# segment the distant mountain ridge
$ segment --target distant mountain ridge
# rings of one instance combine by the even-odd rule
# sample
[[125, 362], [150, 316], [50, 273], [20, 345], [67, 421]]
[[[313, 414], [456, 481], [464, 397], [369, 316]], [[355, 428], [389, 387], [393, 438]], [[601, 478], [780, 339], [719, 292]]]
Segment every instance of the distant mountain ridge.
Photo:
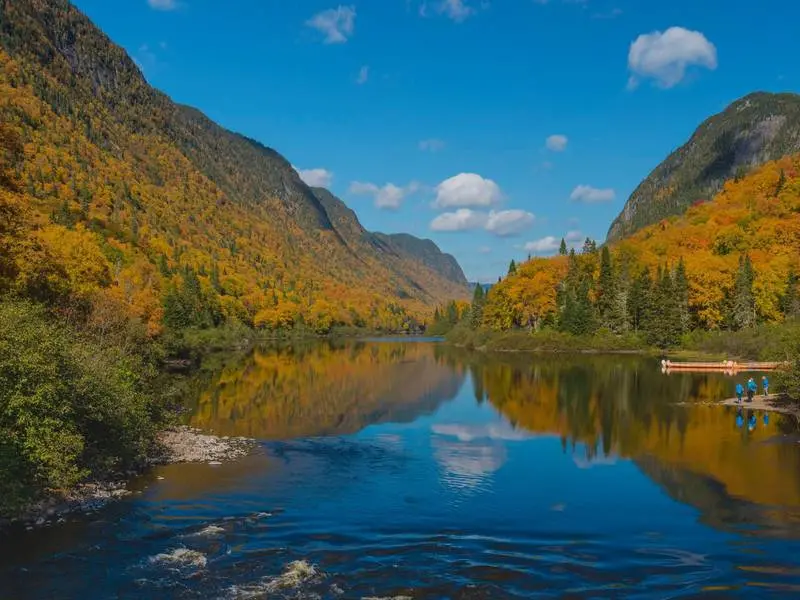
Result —
[[126, 265], [143, 256], [151, 265], [162, 264], [163, 279], [155, 287], [164, 287], [180, 268], [195, 267], [204, 282], [217, 270], [226, 282], [213, 281], [213, 286], [231, 313], [250, 316], [274, 309], [275, 318], [306, 313], [336, 313], [335, 322], [359, 311], [398, 320], [398, 307], [419, 316], [451, 297], [468, 297], [467, 282], [455, 258], [442, 253], [433, 242], [402, 234], [385, 235], [366, 232], [351, 209], [329, 192], [307, 186], [286, 158], [259, 142], [222, 128], [196, 109], [178, 104], [148, 85], [134, 61], [66, 0], [0, 0], [0, 94], [8, 100], [0, 106], [0, 120], [13, 126], [26, 146], [26, 158], [21, 175], [38, 223], [47, 220], [48, 212], [60, 210], [68, 221], [77, 221], [90, 229], [105, 246], [114, 246]]
[[731, 104], [724, 111], [709, 118], [700, 125], [688, 142], [673, 152], [649, 174], [631, 195], [621, 213], [610, 226], [607, 241], [616, 241], [644, 227], [671, 216], [681, 214], [695, 202], [709, 200], [719, 191], [726, 180], [731, 179], [754, 167], [800, 151], [800, 95], [787, 93], [778, 94], [759, 92], [748, 95]]

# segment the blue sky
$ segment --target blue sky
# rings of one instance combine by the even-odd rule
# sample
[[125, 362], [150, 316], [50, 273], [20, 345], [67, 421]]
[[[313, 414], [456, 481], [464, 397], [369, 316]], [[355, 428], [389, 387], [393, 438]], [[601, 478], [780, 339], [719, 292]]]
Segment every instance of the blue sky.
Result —
[[368, 229], [426, 236], [457, 257], [470, 280], [492, 281], [505, 272], [510, 258], [550, 254], [560, 237], [604, 239], [609, 225], [637, 184], [704, 119], [752, 90], [797, 91], [800, 3], [777, 0], [746, 2], [738, 0], [382, 0], [238, 0], [221, 4], [218, 0], [76, 0], [76, 4], [138, 61], [149, 81], [179, 102], [198, 107], [216, 121], [280, 151], [310, 181], [327, 186], [351, 206]]

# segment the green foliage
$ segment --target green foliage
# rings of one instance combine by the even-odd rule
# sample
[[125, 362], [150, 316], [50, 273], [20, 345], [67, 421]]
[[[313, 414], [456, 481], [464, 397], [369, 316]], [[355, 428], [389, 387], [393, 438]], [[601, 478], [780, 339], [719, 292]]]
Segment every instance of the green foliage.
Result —
[[483, 311], [485, 303], [485, 295], [483, 286], [478, 282], [474, 291], [472, 303], [470, 309], [470, 324], [473, 329], [477, 329], [482, 324], [483, 318]]
[[0, 484], [0, 515], [9, 516], [40, 495], [67, 489], [88, 475], [117, 473], [135, 466], [152, 448], [155, 431], [163, 417], [162, 411], [145, 391], [143, 375], [148, 372], [140, 358], [124, 352], [117, 346], [102, 345], [53, 320], [43, 308], [25, 302], [6, 300], [0, 303], [0, 471], [4, 474]]
[[202, 288], [199, 278], [192, 268], [188, 267], [184, 270], [183, 280], [179, 285], [173, 284], [169, 287], [164, 298], [164, 322], [167, 327], [177, 330], [188, 328], [209, 328], [222, 324], [223, 316], [216, 296], [209, 291]]
[[517, 270], [515, 261], [512, 259], [509, 266], [508, 271], [508, 275], [510, 275], [515, 274]]

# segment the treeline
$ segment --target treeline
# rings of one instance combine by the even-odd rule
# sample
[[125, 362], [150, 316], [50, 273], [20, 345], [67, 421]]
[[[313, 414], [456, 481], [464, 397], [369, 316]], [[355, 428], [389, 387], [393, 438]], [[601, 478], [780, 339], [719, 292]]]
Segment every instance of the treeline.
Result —
[[[703, 331], [702, 318], [690, 305], [690, 284], [684, 260], [680, 258], [673, 264], [663, 264], [653, 270], [614, 257], [607, 245], [598, 250], [594, 241], [587, 240], [580, 253], [562, 248], [560, 255], [551, 259], [534, 258], [520, 264], [512, 263], [508, 276], [495, 285], [488, 294], [477, 286], [470, 306], [464, 306], [454, 302], [437, 311], [434, 321], [439, 332], [451, 329], [457, 325], [475, 330], [484, 329], [500, 332], [523, 331], [533, 334], [555, 331], [583, 338], [599, 335], [636, 336], [648, 345], [663, 348], [675, 347], [690, 332]], [[730, 285], [733, 292], [726, 298], [722, 330], [738, 331], [755, 327], [759, 322], [754, 293], [756, 276], [750, 256], [742, 254]], [[784, 320], [800, 317], [800, 292], [797, 275], [791, 272], [780, 300]]]
[[[585, 340], [599, 335], [605, 340], [624, 339], [636, 344], [662, 348], [703, 343], [721, 348], [719, 332], [759, 332], [773, 325], [797, 322], [800, 317], [800, 156], [770, 163], [726, 185], [714, 201], [695, 204], [686, 214], [647, 228], [619, 242], [600, 247], [589, 238], [579, 250], [569, 250], [564, 240], [556, 257], [536, 258], [518, 263], [512, 261], [507, 274], [486, 294], [477, 287], [471, 306], [458, 321], [460, 329], [494, 333], [524, 332], [540, 338], [557, 333]], [[443, 328], [454, 323], [452, 309], [441, 320]], [[745, 336], [735, 335], [736, 346], [746, 346]]]

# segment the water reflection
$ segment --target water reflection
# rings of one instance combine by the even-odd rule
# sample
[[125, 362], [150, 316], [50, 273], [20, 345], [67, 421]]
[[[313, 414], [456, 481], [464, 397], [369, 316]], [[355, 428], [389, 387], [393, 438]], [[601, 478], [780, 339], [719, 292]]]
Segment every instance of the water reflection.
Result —
[[633, 357], [491, 356], [458, 351], [440, 344], [373, 342], [260, 348], [244, 357], [233, 357], [192, 381], [192, 424], [225, 434], [253, 436], [262, 440], [253, 456], [224, 465], [176, 465], [155, 471], [134, 484], [140, 492], [96, 515], [39, 531], [18, 531], [0, 544], [0, 597], [25, 598], [301, 598], [530, 598], [558, 592], [571, 597], [672, 597], [713, 591], [747, 595], [756, 586], [782, 591], [800, 582], [800, 573], [794, 568], [800, 536], [800, 443], [786, 435], [792, 423], [751, 409], [703, 404], [730, 395], [731, 381], [720, 374], [661, 374], [657, 362]]
[[331, 343], [256, 349], [241, 361], [226, 367], [202, 383], [204, 387], [193, 399], [191, 424], [223, 435], [255, 437], [261, 439], [278, 439], [354, 433], [369, 425], [386, 422], [410, 422], [421, 415], [432, 413], [441, 403], [454, 398], [464, 382], [464, 372], [448, 367], [437, 358], [430, 344], [362, 343], [344, 345]]
[[[457, 352], [449, 360], [469, 363], [476, 389], [515, 426], [533, 433], [559, 435], [565, 452], [572, 453], [578, 466], [616, 462], [617, 457], [636, 459], [636, 463], [674, 497], [695, 504], [715, 525], [739, 523], [742, 515], [729, 508], [756, 505], [771, 508], [758, 514], [760, 521], [779, 528], [796, 521], [800, 504], [800, 453], [796, 439], [783, 435], [793, 424], [757, 411], [706, 404], [730, 396], [730, 381], [722, 374], [684, 374], [662, 375], [653, 361], [620, 357], [536, 358], [532, 360], [478, 357]], [[702, 487], [704, 493], [687, 492]], [[726, 510], [711, 510], [724, 504]], [[713, 496], [714, 502], [699, 500]]]
[[[507, 460], [507, 445], [534, 436], [559, 436], [564, 451], [580, 469], [615, 465], [619, 460], [634, 459], [641, 469], [675, 498], [699, 498], [683, 488], [696, 489], [704, 481], [702, 497], [716, 496], [715, 506], [753, 505], [800, 508], [800, 453], [795, 443], [775, 443], [792, 424], [754, 411], [705, 405], [731, 395], [731, 380], [722, 374], [661, 373], [657, 361], [627, 356], [489, 356], [450, 348], [442, 344], [354, 343], [259, 349], [243, 360], [216, 373], [198, 395], [191, 424], [228, 435], [245, 435], [266, 439], [351, 434], [373, 424], [410, 422], [432, 413], [459, 393], [468, 373], [476, 406], [492, 406], [502, 418], [491, 423], [441, 422], [431, 425], [431, 449], [439, 467], [442, 486], [461, 491], [489, 491], [493, 477]], [[717, 524], [736, 523], [735, 511], [723, 510], [708, 518]], [[793, 518], [784, 510], [763, 512], [772, 524]], [[690, 501], [706, 513], [712, 503]]]

